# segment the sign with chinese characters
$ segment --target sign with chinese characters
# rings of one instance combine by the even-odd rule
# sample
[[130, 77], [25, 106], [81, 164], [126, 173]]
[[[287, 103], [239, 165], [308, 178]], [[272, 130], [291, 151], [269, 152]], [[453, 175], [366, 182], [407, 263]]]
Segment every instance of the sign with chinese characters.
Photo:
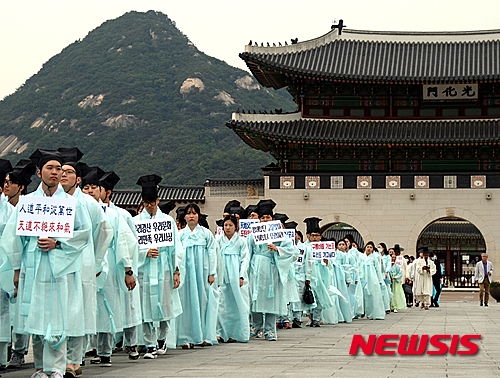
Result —
[[275, 242], [281, 241], [287, 239], [283, 229], [280, 221], [270, 221], [268, 222], [255, 223], [251, 225], [254, 240], [257, 245], [262, 244], [272, 244]]
[[303, 263], [305, 252], [305, 246], [303, 245], [299, 245], [301, 246], [297, 246], [297, 247], [299, 251], [299, 255], [295, 263], [298, 267], [299, 266], [303, 265]]
[[164, 218], [162, 219], [138, 220], [136, 222], [136, 229], [138, 237], [138, 242], [141, 249], [165, 247], [174, 245], [173, 230], [174, 225], [173, 221]]
[[331, 259], [335, 258], [336, 254], [336, 249], [335, 242], [331, 241], [326, 241], [322, 242], [310, 242], [313, 259], [319, 260], [326, 259]]
[[251, 228], [252, 224], [259, 223], [259, 219], [240, 219], [239, 222], [239, 229], [238, 233], [240, 237], [245, 238], [252, 232]]
[[430, 101], [435, 100], [439, 101], [444, 100], [478, 100], [478, 84], [439, 84], [437, 85], [423, 85], [423, 101]]
[[16, 235], [43, 237], [70, 238], [73, 237], [76, 202], [75, 198], [42, 197], [21, 196], [18, 203], [17, 208], [18, 215], [17, 220], [16, 230]]

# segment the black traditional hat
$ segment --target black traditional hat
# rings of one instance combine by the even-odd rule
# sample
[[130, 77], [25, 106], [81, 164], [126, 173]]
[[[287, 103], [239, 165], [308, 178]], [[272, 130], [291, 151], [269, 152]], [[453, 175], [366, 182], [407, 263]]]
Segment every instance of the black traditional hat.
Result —
[[391, 248], [395, 251], [393, 252], [400, 252], [404, 251], [404, 248], [400, 247], [400, 245], [399, 244], [395, 244], [393, 248]]
[[283, 225], [289, 218], [286, 214], [280, 213], [275, 213], [274, 215], [274, 219], [280, 221]]
[[60, 154], [63, 160], [63, 164], [68, 164], [72, 163], [76, 164], [84, 155], [77, 147], [74, 147], [70, 148], [58, 148], [58, 150], [57, 150]]
[[257, 205], [257, 212], [261, 218], [264, 215], [269, 215], [273, 216], [273, 210], [276, 205], [276, 203], [272, 200], [261, 200]]
[[8, 173], [12, 171], [12, 167], [11, 162], [5, 159], [0, 159], [0, 180], [2, 180], [2, 184], [3, 186], [3, 181]]
[[284, 224], [285, 228], [288, 229], [296, 229], [298, 225], [299, 224], [294, 221], [290, 221], [292, 222], [288, 222]]
[[434, 251], [427, 246], [422, 246], [417, 249], [417, 253], [430, 253]]
[[257, 213], [257, 210], [258, 206], [256, 205], [249, 205], [245, 210], [245, 218], [248, 218], [253, 212]]
[[82, 162], [78, 162], [74, 167], [77, 175], [77, 177], [82, 177], [82, 178], [89, 173], [91, 169], [86, 163]]
[[231, 200], [225, 205], [224, 209], [224, 213], [232, 214], [231, 213], [231, 208], [241, 207], [240, 206], [240, 201], [236, 200]]
[[161, 212], [165, 214], [169, 214], [176, 206], [176, 205], [175, 201], [162, 201], [164, 202], [160, 202], [158, 207], [160, 208]]
[[108, 190], [113, 190], [116, 184], [119, 182], [120, 178], [115, 172], [111, 171], [106, 173], [101, 177], [100, 181], [100, 185], [107, 191]]
[[47, 162], [54, 160], [57, 161], [62, 164], [63, 162], [63, 157], [58, 151], [54, 150], [37, 149], [29, 158], [40, 170]]
[[220, 219], [216, 221], [217, 226], [222, 227], [223, 227], [224, 223], [224, 219]]
[[158, 200], [158, 190], [157, 185], [163, 180], [160, 176], [154, 174], [150, 175], [141, 176], [136, 183], [142, 187], [142, 199], [146, 201], [151, 202]]
[[246, 210], [242, 207], [238, 205], [239, 206], [231, 207], [230, 210], [229, 214], [232, 215], [236, 215], [236, 214], [240, 216], [240, 218], [243, 218], [245, 211]]
[[322, 219], [316, 217], [312, 217], [310, 218], [306, 218], [304, 221], [305, 224], [306, 222], [307, 234], [316, 233], [320, 233], [321, 231], [319, 224], [319, 223]]
[[177, 220], [178, 219], [183, 219], [185, 215], [185, 210], [186, 206], [183, 206], [176, 209]]
[[104, 171], [98, 167], [88, 167], [88, 170], [82, 179], [81, 184], [83, 189], [86, 185], [95, 185], [100, 186], [100, 180], [103, 175], [104, 175]]
[[10, 179], [16, 181], [20, 184], [25, 186], [26, 189], [31, 182], [31, 178], [36, 172], [36, 166], [31, 160], [23, 159], [20, 160], [9, 174]]

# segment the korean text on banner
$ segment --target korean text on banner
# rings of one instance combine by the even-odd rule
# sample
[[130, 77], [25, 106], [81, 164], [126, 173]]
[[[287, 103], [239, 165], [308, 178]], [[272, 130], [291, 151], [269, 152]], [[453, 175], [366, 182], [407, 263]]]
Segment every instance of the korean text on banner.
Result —
[[262, 244], [272, 244], [279, 241], [285, 240], [286, 236], [282, 228], [280, 221], [271, 221], [267, 222], [256, 223], [251, 226], [254, 240], [257, 245]]
[[218, 239], [224, 235], [224, 231], [223, 227], [219, 226], [218, 225], [217, 230], [215, 236], [216, 239]]
[[287, 237], [293, 241], [295, 245], [295, 229], [283, 229], [283, 231]]
[[259, 219], [240, 219], [239, 222], [239, 230], [238, 232], [240, 237], [245, 238], [252, 232], [251, 228], [252, 224], [259, 223]]
[[16, 228], [16, 235], [43, 237], [70, 238], [73, 237], [75, 213], [76, 202], [76, 198], [62, 198], [21, 196], [17, 206], [18, 216]]
[[335, 243], [336, 242], [330, 241], [326, 242], [310, 242], [313, 259], [319, 260], [326, 259], [331, 259], [335, 258], [336, 254], [336, 250]]
[[299, 251], [299, 255], [298, 258], [295, 263], [298, 267], [299, 266], [303, 265], [303, 262], [305, 254], [305, 247], [302, 245], [297, 247]]
[[156, 248], [170, 246], [174, 246], [173, 233], [173, 229], [174, 225], [172, 220], [164, 219], [152, 219], [148, 220], [144, 220], [136, 221], [136, 227], [138, 238], [138, 242], [141, 249], [150, 248]]

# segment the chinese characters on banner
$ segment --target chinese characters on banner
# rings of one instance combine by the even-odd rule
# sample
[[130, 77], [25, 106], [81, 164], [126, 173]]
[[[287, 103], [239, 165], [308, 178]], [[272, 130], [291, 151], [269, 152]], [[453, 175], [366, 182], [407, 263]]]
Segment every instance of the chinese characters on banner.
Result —
[[335, 258], [336, 254], [336, 249], [335, 242], [331, 241], [325, 242], [310, 242], [313, 259], [319, 260], [326, 259], [331, 259]]
[[468, 100], [478, 100], [478, 84], [440, 84], [438, 85], [423, 85], [423, 100]]
[[73, 237], [76, 201], [76, 198], [63, 198], [41, 197], [21, 196], [17, 206], [18, 218], [17, 216], [16, 234], [26, 236], [46, 237], [69, 238]]
[[303, 265], [303, 261], [305, 253], [305, 247], [302, 245], [297, 247], [299, 251], [299, 255], [297, 260], [296, 260], [295, 264], [299, 266]]
[[255, 223], [251, 225], [254, 240], [257, 245], [262, 244], [272, 244], [279, 241], [285, 240], [286, 237], [280, 221], [270, 221], [268, 222]]
[[173, 234], [173, 227], [175, 226], [172, 220], [164, 219], [153, 219], [149, 220], [139, 220], [135, 222], [138, 238], [138, 242], [141, 249], [150, 248], [156, 248], [174, 245]]
[[259, 223], [259, 219], [240, 219], [239, 222], [239, 230], [238, 232], [240, 237], [245, 238], [252, 232], [251, 228], [252, 224]]

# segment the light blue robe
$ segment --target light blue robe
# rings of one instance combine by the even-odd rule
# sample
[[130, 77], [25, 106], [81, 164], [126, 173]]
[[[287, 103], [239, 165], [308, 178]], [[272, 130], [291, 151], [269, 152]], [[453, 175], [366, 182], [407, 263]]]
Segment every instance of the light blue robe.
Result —
[[181, 284], [179, 291], [183, 312], [176, 320], [177, 332], [177, 345], [192, 344], [198, 345], [205, 341], [209, 344], [217, 344], [216, 330], [218, 301], [215, 282], [211, 286], [208, 282], [209, 275], [216, 275], [217, 266], [215, 241], [214, 237], [209, 230], [197, 224], [193, 231], [186, 227], [178, 233], [185, 251], [181, 266]]
[[[13, 283], [14, 271], [9, 267], [8, 262], [6, 262], [5, 271], [0, 272], [0, 284], [1, 288], [0, 293], [0, 342], [11, 342], [11, 319], [10, 312], [13, 305], [7, 296], [9, 294], [13, 301], [16, 301], [13, 295], [15, 287]], [[5, 196], [0, 202], [0, 235], [2, 235], [5, 227], [15, 208], [8, 202]], [[4, 262], [0, 253], [0, 266], [2, 266]], [[0, 361], [4, 366], [6, 361]]]
[[353, 275], [353, 282], [355, 286], [356, 305], [354, 309], [353, 315], [360, 316], [364, 314], [363, 287], [360, 280], [360, 268], [361, 270], [360, 260], [362, 255], [356, 248], [352, 248], [347, 252], [351, 258], [351, 264]]
[[[248, 274], [249, 259], [246, 241], [235, 233], [230, 241], [225, 234], [216, 241], [218, 267], [217, 274], [220, 290], [218, 321], [218, 330], [217, 335], [224, 340], [233, 339], [239, 342], [248, 342], [250, 326], [249, 327]], [[240, 288], [240, 277], [244, 278], [244, 284]]]
[[290, 266], [296, 259], [299, 251], [295, 248], [291, 239], [287, 238], [285, 240], [274, 243], [278, 249], [278, 252], [269, 250], [267, 244], [256, 245], [253, 237], [248, 237], [247, 242], [250, 258], [249, 278], [250, 284], [251, 311], [258, 313], [267, 313], [279, 316], [288, 314], [288, 300], [286, 287], [289, 276]]
[[[37, 244], [38, 238], [29, 236], [16, 236], [17, 212], [13, 212], [6, 226], [0, 242], [1, 253], [7, 260], [12, 269], [21, 271], [20, 275], [18, 295], [16, 306], [16, 318], [14, 322], [14, 332], [26, 334], [43, 335], [49, 338], [56, 336], [69, 336], [76, 337], [85, 335], [85, 329], [81, 272], [82, 266], [82, 254], [89, 240], [90, 230], [84, 208], [77, 200], [75, 210], [74, 234], [72, 238], [61, 238], [61, 247], [43, 253]], [[52, 197], [57, 198], [69, 198], [60, 185]], [[29, 195], [37, 197], [45, 196], [40, 184], [37, 190]]]
[[[135, 273], [137, 270], [131, 257], [137, 243], [137, 238], [135, 238], [125, 220], [112, 207], [106, 207], [106, 214], [113, 229], [113, 239], [107, 251], [106, 256], [101, 265], [101, 273], [97, 280], [98, 293], [97, 294], [97, 332], [104, 333], [112, 333], [121, 332], [123, 328], [127, 328], [141, 324], [142, 322], [141, 316], [129, 317], [130, 311], [125, 312], [124, 296], [129, 292], [125, 282], [125, 267], [132, 267]], [[137, 285], [132, 291], [140, 292]]]
[[163, 213], [158, 209], [156, 215], [151, 217], [149, 213], [145, 211], [135, 217], [134, 220], [146, 220], [150, 219], [161, 220], [170, 220], [172, 225], [174, 245], [158, 248], [159, 254], [158, 258], [148, 258], [147, 255], [149, 248], [139, 249], [138, 273], [140, 287], [142, 311], [142, 318], [143, 322], [155, 322], [166, 321], [174, 318], [182, 313], [182, 308], [178, 289], [173, 289], [174, 285], [174, 272], [178, 266], [177, 263], [177, 255], [183, 255], [183, 249], [175, 223], [172, 217]]
[[73, 195], [81, 204], [85, 211], [87, 217], [86, 222], [90, 227], [91, 231], [87, 245], [82, 254], [83, 265], [82, 266], [82, 287], [84, 308], [85, 330], [87, 335], [92, 335], [96, 333], [97, 295], [96, 274], [100, 269], [101, 264], [105, 256], [113, 237], [113, 230], [107, 216], [106, 216], [101, 207], [93, 197], [83, 193], [78, 186]]
[[302, 264], [297, 264], [297, 262], [294, 263], [295, 277], [294, 281], [299, 295], [299, 300], [291, 303], [291, 310], [295, 312], [296, 311], [306, 311], [316, 307], [315, 303], [308, 305], [303, 301], [303, 295], [305, 287], [305, 280], [311, 281], [312, 272], [314, 261], [312, 257], [311, 250], [303, 243], [299, 241], [296, 246], [304, 249], [303, 261]]
[[348, 290], [347, 283], [348, 281], [350, 284], [350, 279], [349, 268], [345, 269], [345, 266], [348, 266], [348, 255], [344, 254], [337, 250], [336, 255], [334, 259], [332, 259], [333, 267], [332, 271], [333, 281], [333, 286], [339, 290], [341, 294], [338, 298], [338, 302], [339, 320], [347, 323], [351, 322], [354, 316], [351, 307]]
[[378, 268], [381, 274], [381, 289], [383, 300], [385, 311], [390, 311], [390, 300], [392, 296], [392, 291], [391, 293], [390, 287], [388, 288], [385, 278], [385, 274], [386, 270], [384, 266], [382, 255], [376, 250], [372, 253], [377, 256], [377, 260]]
[[382, 292], [381, 289], [382, 275], [380, 271], [380, 267], [379, 258], [373, 253], [368, 256], [365, 254], [361, 255], [360, 264], [360, 277], [363, 287], [364, 308], [366, 317], [373, 319], [385, 319], [385, 306], [383, 302]]

